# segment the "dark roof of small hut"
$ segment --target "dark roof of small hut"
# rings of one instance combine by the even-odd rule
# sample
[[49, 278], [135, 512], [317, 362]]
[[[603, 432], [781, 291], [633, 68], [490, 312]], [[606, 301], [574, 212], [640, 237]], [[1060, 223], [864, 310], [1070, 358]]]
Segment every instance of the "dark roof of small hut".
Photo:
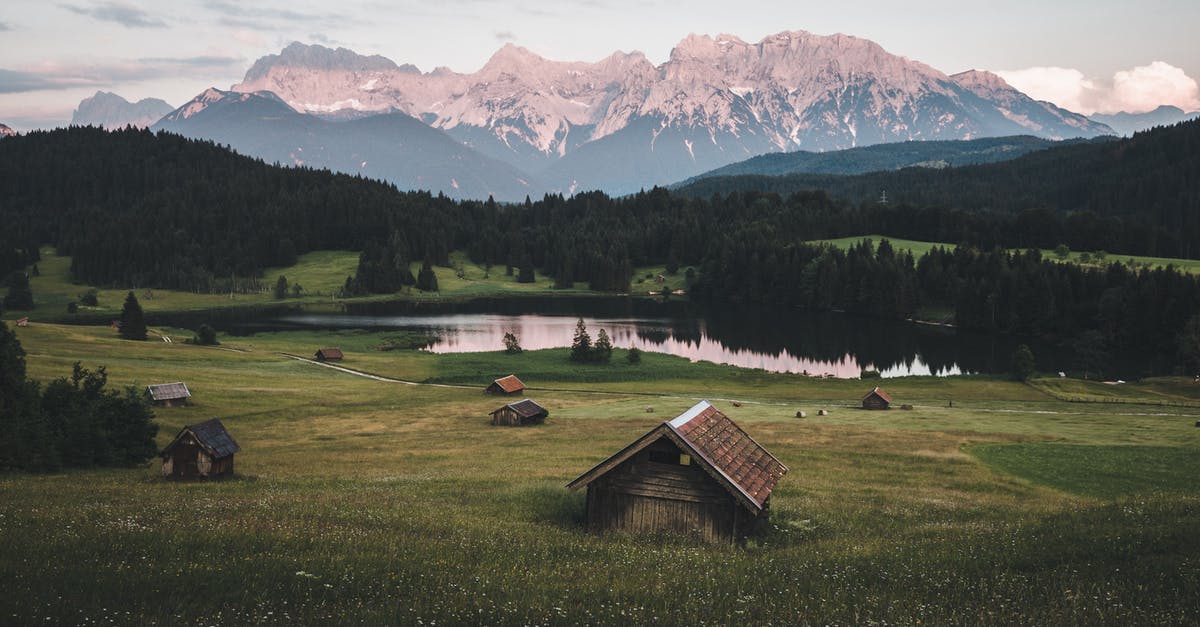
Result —
[[153, 385], [149, 385], [148, 390], [153, 400], [156, 401], [175, 400], [191, 397], [190, 393], [185, 383], [180, 382]]
[[318, 354], [327, 359], [344, 359], [344, 354], [340, 348], [322, 348], [317, 351]]
[[501, 411], [506, 408], [511, 409], [519, 415], [525, 418], [531, 418], [541, 414], [548, 414], [548, 411], [531, 399], [523, 399], [523, 400], [509, 404], [492, 412], [494, 414]]
[[164, 456], [185, 434], [190, 432], [195, 438], [198, 444], [214, 457], [218, 459], [226, 457], [240, 451], [240, 447], [228, 432], [218, 418], [213, 418], [203, 422], [185, 426], [168, 446], [160, 453]]
[[755, 511], [761, 511], [776, 484], [789, 470], [727, 416], [706, 401], [702, 401], [674, 419], [663, 423], [639, 439], [568, 484], [568, 488], [577, 489], [586, 485], [660, 438], [666, 437], [692, 455], [705, 470], [745, 505]]
[[514, 375], [509, 375], [504, 377], [494, 380], [494, 384], [498, 386], [507, 393], [511, 393], [523, 390], [526, 386]]
[[862, 400], [865, 400], [873, 395], [877, 396], [887, 402], [891, 404], [892, 399], [885, 391], [878, 387], [875, 387], [872, 391], [865, 395]]

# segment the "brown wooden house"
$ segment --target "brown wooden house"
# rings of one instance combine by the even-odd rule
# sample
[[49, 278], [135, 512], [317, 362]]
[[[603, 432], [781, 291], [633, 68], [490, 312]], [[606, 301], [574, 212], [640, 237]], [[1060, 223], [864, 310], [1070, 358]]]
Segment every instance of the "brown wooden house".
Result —
[[547, 410], [532, 400], [524, 399], [518, 402], [511, 403], [491, 412], [492, 424], [499, 426], [518, 426], [543, 423], [549, 414]]
[[619, 531], [635, 533], [665, 531], [695, 534], [710, 542], [731, 542], [747, 535], [767, 516], [771, 491], [788, 469], [724, 414], [705, 400], [672, 420], [663, 423], [568, 484], [570, 490], [587, 487], [587, 517], [589, 529], [596, 532]]
[[522, 393], [526, 388], [525, 384], [518, 378], [514, 375], [510, 375], [494, 380], [484, 391], [491, 394], [506, 395], [512, 395]]
[[344, 359], [344, 354], [340, 348], [323, 348], [317, 350], [315, 354], [315, 359], [322, 362], [331, 361], [340, 361]]
[[158, 406], [167, 406], [169, 407], [186, 405], [191, 395], [185, 383], [181, 382], [170, 383], [151, 385], [147, 386], [147, 393], [153, 403]]
[[864, 397], [861, 402], [863, 409], [878, 410], [884, 410], [889, 409], [892, 399], [888, 394], [879, 387], [876, 387]]
[[234, 470], [234, 454], [241, 449], [218, 418], [213, 418], [204, 422], [185, 426], [174, 439], [160, 454], [163, 461], [162, 472], [165, 477], [204, 479], [231, 475]]

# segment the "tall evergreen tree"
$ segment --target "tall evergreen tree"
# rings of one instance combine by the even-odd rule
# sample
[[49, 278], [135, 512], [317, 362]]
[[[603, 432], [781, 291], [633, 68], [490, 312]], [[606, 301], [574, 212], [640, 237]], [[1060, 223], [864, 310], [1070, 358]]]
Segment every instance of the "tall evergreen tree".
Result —
[[601, 363], [608, 363], [611, 359], [613, 348], [611, 341], [607, 333], [604, 329], [600, 329], [592, 351], [592, 360]]
[[135, 340], [147, 340], [147, 328], [143, 311], [134, 293], [130, 290], [124, 303], [121, 315], [119, 336], [124, 339]]
[[428, 257], [423, 263], [418, 275], [416, 285], [417, 289], [424, 291], [438, 291], [438, 280]]
[[576, 328], [570, 352], [570, 358], [572, 361], [585, 362], [589, 360], [591, 356], [591, 339], [583, 319], [579, 318], [577, 322]]
[[284, 275], [280, 275], [275, 284], [273, 290], [273, 297], [278, 300], [284, 299], [288, 296], [289, 286], [287, 279]]
[[11, 273], [7, 279], [8, 291], [3, 300], [3, 309], [8, 310], [30, 310], [34, 308], [33, 296], [28, 277], [24, 271], [19, 270]]

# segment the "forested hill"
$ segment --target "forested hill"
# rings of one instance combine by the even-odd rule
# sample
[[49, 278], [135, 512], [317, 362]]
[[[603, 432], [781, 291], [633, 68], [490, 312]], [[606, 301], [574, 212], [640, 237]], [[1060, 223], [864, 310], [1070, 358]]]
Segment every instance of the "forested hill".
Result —
[[850, 176], [799, 174], [780, 176], [738, 176], [706, 178], [675, 190], [679, 194], [702, 198], [749, 190], [787, 194], [802, 190], [824, 189], [833, 197], [855, 203], [877, 201], [885, 191], [889, 203], [919, 207], [943, 207], [974, 211], [1015, 213], [1032, 209], [1048, 209], [1060, 213], [1089, 212], [1098, 216], [1119, 216], [1153, 231], [1162, 230], [1170, 240], [1154, 247], [1156, 255], [1195, 257], [1200, 251], [1200, 119], [1140, 133], [1126, 140], [1078, 143], [1034, 152], [1006, 162], [941, 169], [915, 168]]
[[764, 154], [719, 168], [691, 178], [676, 187], [680, 187], [714, 176], [760, 175], [775, 176], [804, 173], [813, 174], [857, 174], [914, 167], [939, 168], [997, 162], [1010, 160], [1032, 152], [1057, 146], [1089, 141], [1104, 142], [1113, 140], [1108, 136], [1092, 140], [1068, 140], [1059, 142], [1031, 136], [1011, 136], [966, 140], [911, 141], [881, 144], [827, 152], [800, 151]]

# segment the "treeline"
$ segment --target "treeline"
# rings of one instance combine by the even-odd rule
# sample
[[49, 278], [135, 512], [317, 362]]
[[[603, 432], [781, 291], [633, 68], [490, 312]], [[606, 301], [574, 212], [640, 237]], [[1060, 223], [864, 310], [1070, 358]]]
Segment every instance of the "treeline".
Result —
[[[834, 197], [855, 204], [876, 203], [886, 191], [888, 202], [908, 208], [933, 208], [932, 215], [954, 215], [946, 210], [1015, 215], [1037, 209], [1030, 217], [1050, 228], [1040, 240], [1019, 241], [1008, 236], [1002, 246], [1036, 246], [1056, 240], [1083, 249], [1101, 249], [1129, 254], [1200, 258], [1200, 119], [1139, 133], [1126, 140], [1081, 143], [1054, 147], [1000, 163], [943, 169], [911, 168], [850, 176], [812, 174], [723, 176], [701, 179], [678, 189], [677, 193], [700, 198], [750, 191], [787, 195], [821, 188]], [[999, 221], [1027, 233], [1037, 232], [1009, 220]], [[885, 233], [899, 238], [903, 234], [889, 230]], [[934, 241], [961, 241], [943, 237]], [[1074, 222], [1068, 221], [1071, 214], [1079, 216]]]
[[1074, 340], [1075, 348], [1092, 352], [1135, 351], [1180, 352], [1184, 325], [1200, 312], [1200, 281], [1173, 268], [1135, 271], [1118, 262], [1099, 269], [1044, 260], [1038, 252], [981, 251], [965, 245], [949, 251], [938, 246], [915, 263], [909, 253], [899, 253], [885, 240], [875, 247], [868, 240], [846, 250], [777, 241], [743, 231], [725, 241], [718, 254], [706, 261], [692, 292], [698, 298], [784, 306], [810, 310], [840, 310], [896, 319], [908, 319], [924, 306], [953, 312], [953, 319], [960, 328]]
[[75, 363], [71, 378], [59, 378], [42, 388], [41, 384], [26, 379], [25, 354], [19, 342], [6, 324], [0, 321], [0, 470], [48, 471], [65, 467], [128, 466], [142, 463], [156, 454], [155, 438], [158, 429], [148, 402], [132, 386], [122, 392], [106, 389], [107, 377], [104, 367], [92, 372]]

